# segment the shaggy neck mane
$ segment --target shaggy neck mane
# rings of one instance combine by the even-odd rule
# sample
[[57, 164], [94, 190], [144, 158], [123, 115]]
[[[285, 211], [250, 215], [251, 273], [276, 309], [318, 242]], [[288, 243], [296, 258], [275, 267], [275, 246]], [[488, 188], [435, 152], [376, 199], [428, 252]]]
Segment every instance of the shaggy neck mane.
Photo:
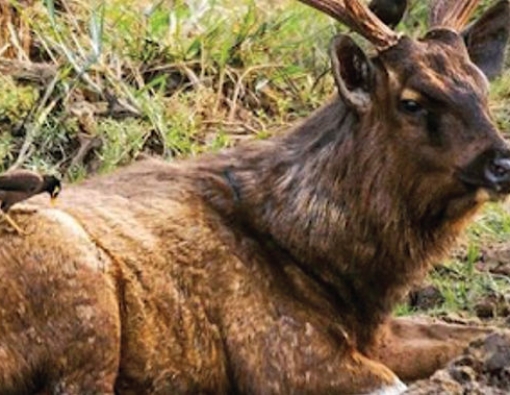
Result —
[[[360, 119], [345, 107], [338, 98], [314, 113], [301, 125], [284, 136], [257, 142], [198, 160], [193, 163], [202, 181], [203, 196], [218, 210], [251, 231], [254, 236], [264, 240], [268, 238], [286, 252], [308, 273], [327, 285], [344, 304], [349, 300], [356, 302], [356, 310], [371, 311], [371, 317], [359, 318], [367, 326], [371, 320], [376, 324], [391, 310], [412, 282], [421, 278], [432, 261], [440, 255], [456, 235], [435, 218], [421, 199], [419, 208], [412, 205], [414, 187], [403, 184], [409, 177], [399, 174], [406, 171], [391, 164], [391, 152], [380, 151], [389, 144], [377, 143], [381, 139], [380, 126], [376, 119]], [[363, 310], [364, 304], [371, 307]]]

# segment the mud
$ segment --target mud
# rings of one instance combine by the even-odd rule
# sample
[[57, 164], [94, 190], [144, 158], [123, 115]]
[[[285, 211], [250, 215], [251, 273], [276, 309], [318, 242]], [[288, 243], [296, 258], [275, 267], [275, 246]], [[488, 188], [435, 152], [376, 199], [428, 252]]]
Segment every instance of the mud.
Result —
[[473, 342], [460, 357], [451, 362], [446, 368], [437, 372], [429, 379], [419, 381], [411, 385], [405, 394], [409, 395], [450, 394], [501, 395], [510, 393], [510, 331], [501, 330], [486, 337]]

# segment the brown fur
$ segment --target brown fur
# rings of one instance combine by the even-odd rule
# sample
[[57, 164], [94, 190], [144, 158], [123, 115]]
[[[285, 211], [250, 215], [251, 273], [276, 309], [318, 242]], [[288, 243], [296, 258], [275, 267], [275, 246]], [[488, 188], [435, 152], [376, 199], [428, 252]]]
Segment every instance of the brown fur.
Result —
[[[363, 112], [352, 109], [338, 96], [286, 135], [253, 143], [218, 154], [170, 164], [150, 159], [65, 190], [59, 209], [45, 209], [44, 203], [11, 209], [13, 218], [27, 230], [24, 237], [0, 228], [0, 290], [4, 301], [0, 305], [0, 388], [2, 395], [40, 392], [82, 394], [223, 394], [364, 393], [397, 383], [397, 375], [410, 380], [425, 376], [444, 364], [484, 329], [415, 324], [389, 318], [392, 309], [413, 283], [420, 281], [433, 263], [442, 256], [490, 193], [459, 180], [458, 171], [479, 171], [478, 164], [488, 150], [507, 150], [487, 111], [487, 81], [470, 60], [458, 34], [439, 29], [420, 42], [405, 38], [372, 60], [373, 80], [367, 84], [371, 100], [363, 102]], [[408, 94], [421, 101], [433, 117], [420, 117], [401, 111]]]

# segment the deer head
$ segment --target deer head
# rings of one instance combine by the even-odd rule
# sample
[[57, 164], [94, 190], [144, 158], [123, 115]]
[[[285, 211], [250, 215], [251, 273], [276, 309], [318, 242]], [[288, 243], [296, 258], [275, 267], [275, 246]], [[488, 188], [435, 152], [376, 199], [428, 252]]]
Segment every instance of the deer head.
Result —
[[[339, 35], [333, 41], [331, 47], [332, 67], [339, 95], [344, 102], [358, 117], [360, 125], [358, 133], [370, 144], [383, 140], [388, 160], [395, 162], [389, 167], [401, 171], [403, 193], [416, 202], [413, 208], [421, 217], [431, 214], [432, 207], [441, 207], [439, 200], [452, 203], [438, 214], [451, 218], [461, 217], [475, 204], [510, 192], [510, 152], [492, 120], [488, 108], [488, 77], [494, 76], [501, 66], [509, 28], [510, 10], [508, 1], [500, 1], [464, 32], [462, 30], [479, 1], [433, 1], [430, 16], [430, 30], [423, 38], [416, 40], [396, 33], [383, 24], [364, 4], [356, 0], [301, 0], [306, 3], [333, 16], [364, 37], [375, 47], [376, 55], [370, 58], [348, 35]], [[461, 197], [470, 196], [469, 205]], [[424, 193], [427, 198], [420, 201]]]

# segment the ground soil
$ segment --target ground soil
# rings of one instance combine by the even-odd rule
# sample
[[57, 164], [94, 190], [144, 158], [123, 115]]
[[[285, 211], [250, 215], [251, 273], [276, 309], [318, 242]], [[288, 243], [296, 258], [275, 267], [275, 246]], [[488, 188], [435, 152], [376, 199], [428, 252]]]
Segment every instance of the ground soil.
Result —
[[[494, 333], [475, 341], [466, 349], [464, 353], [443, 369], [438, 371], [431, 377], [411, 384], [405, 394], [409, 395], [442, 394], [455, 395], [459, 394], [489, 395], [510, 394], [510, 295], [487, 292], [473, 307], [474, 317], [468, 322], [462, 318], [457, 318], [453, 315], [442, 317], [445, 321], [460, 324], [464, 323], [490, 325], [498, 328]], [[507, 278], [510, 282], [510, 242], [488, 243], [481, 248], [480, 255], [476, 266], [476, 270], [489, 272], [496, 278]], [[414, 310], [423, 311], [440, 306], [443, 301], [441, 294], [437, 288], [430, 284], [415, 288], [409, 295], [408, 303]]]
[[431, 378], [413, 383], [405, 393], [409, 395], [448, 394], [455, 395], [459, 394], [501, 395], [510, 393], [510, 331], [502, 330], [472, 343], [468, 349], [459, 357], [453, 361], [445, 368], [435, 373]]

